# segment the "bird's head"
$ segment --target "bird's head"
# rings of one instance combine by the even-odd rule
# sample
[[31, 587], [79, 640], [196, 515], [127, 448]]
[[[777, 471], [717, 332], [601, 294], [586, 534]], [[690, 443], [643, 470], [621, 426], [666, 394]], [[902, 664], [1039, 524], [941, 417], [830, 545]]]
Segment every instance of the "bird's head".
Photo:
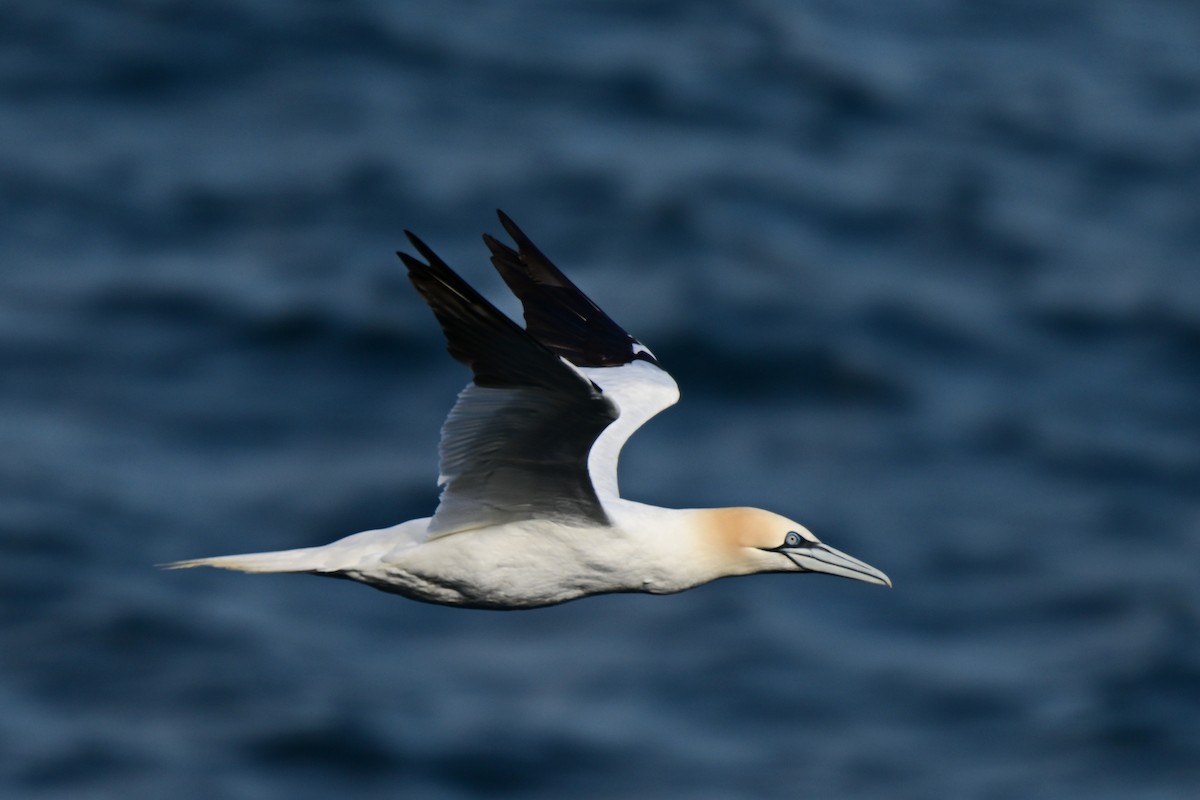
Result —
[[824, 544], [803, 525], [771, 512], [754, 508], [724, 508], [705, 510], [710, 534], [735, 571], [730, 574], [749, 574], [763, 572], [799, 572], [824, 573], [891, 587], [891, 582], [886, 574], [866, 563]]

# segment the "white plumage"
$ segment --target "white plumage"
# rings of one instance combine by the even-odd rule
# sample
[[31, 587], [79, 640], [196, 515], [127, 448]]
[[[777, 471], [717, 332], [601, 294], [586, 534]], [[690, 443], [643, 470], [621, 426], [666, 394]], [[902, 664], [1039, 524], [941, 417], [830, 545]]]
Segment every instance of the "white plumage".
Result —
[[494, 265], [523, 304], [527, 328], [520, 328], [477, 293], [416, 236], [407, 235], [424, 262], [400, 252], [411, 279], [440, 321], [451, 355], [471, 368], [475, 379], [460, 394], [443, 427], [439, 451], [440, 502], [434, 516], [353, 535], [321, 547], [190, 560], [169, 567], [210, 566], [247, 572], [295, 572], [351, 578], [382, 590], [433, 603], [484, 608], [515, 609], [549, 605], [589, 595], [616, 592], [678, 592], [718, 578], [762, 572], [820, 572], [891, 586], [886, 574], [822, 543], [803, 526], [774, 513], [753, 508], [667, 509], [624, 500], [618, 493], [617, 464], [622, 446], [643, 423], [679, 399], [678, 388], [650, 351], [618, 326], [558, 270], [501, 211], [500, 221], [518, 246], [515, 250], [485, 234]]

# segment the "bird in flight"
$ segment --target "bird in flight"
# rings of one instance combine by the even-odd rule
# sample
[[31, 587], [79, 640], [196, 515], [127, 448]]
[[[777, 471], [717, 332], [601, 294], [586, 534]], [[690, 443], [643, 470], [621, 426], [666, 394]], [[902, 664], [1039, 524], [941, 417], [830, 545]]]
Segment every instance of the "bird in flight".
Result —
[[770, 572], [824, 573], [891, 587], [890, 579], [878, 569], [820, 542], [806, 527], [772, 512], [753, 508], [668, 509], [623, 499], [618, 492], [617, 461], [624, 443], [646, 421], [679, 399], [678, 386], [647, 347], [624, 331], [562, 273], [503, 212], [497, 212], [516, 249], [484, 234], [493, 264], [523, 306], [526, 328], [521, 328], [478, 293], [412, 232], [404, 232], [420, 258], [399, 252], [413, 285], [431, 308], [444, 333], [450, 354], [474, 373], [443, 424], [439, 446], [441, 498], [433, 516], [359, 533], [323, 546], [180, 561], [166, 566], [176, 568], [207, 566], [253, 573], [302, 573], [347, 578], [419, 601], [472, 608], [521, 609], [552, 605], [590, 595], [619, 592], [676, 593], [720, 578]]

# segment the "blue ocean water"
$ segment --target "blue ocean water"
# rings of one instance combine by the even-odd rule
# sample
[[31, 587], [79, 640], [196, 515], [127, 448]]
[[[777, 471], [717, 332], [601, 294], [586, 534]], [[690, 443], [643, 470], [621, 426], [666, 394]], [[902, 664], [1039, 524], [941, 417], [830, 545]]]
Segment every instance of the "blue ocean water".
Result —
[[[733, 798], [1185, 798], [1200, 787], [1200, 9], [1171, 0], [808, 2], [336, 3], [64, 1], [8, 7], [0, 33], [0, 535], [0, 796], [45, 798], [572, 797]], [[335, 580], [154, 569], [176, 558], [310, 545], [431, 512], [438, 425], [468, 373], [445, 356], [439, 332], [393, 255], [409, 227], [513, 314], [477, 234], [499, 231], [493, 208], [502, 207], [617, 320], [651, 347], [682, 384], [683, 402], [646, 427], [625, 451], [622, 482], [629, 497], [668, 506], [757, 505], [778, 510], [893, 576], [894, 591], [820, 577], [770, 576], [724, 581], [672, 597], [611, 596], [510, 615], [429, 607]]]

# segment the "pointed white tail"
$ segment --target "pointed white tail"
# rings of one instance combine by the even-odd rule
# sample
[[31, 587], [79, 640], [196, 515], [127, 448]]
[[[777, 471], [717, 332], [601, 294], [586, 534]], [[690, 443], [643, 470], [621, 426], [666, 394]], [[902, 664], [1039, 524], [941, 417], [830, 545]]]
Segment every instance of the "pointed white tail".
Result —
[[251, 573], [287, 573], [328, 571], [329, 567], [326, 548], [317, 547], [289, 550], [193, 559], [168, 563], [160, 566], [167, 569], [179, 569], [205, 566]]

